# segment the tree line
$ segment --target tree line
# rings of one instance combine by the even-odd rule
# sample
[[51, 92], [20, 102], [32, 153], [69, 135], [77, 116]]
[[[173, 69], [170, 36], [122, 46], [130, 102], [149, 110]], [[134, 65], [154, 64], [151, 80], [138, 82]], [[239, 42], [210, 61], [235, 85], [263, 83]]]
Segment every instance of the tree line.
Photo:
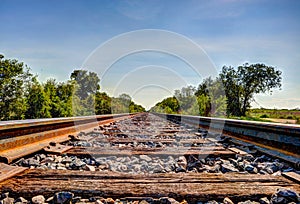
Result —
[[[54, 79], [48, 79], [46, 82], [42, 83], [37, 80], [37, 76], [30, 73], [30, 68], [22, 62], [19, 62], [15, 59], [5, 59], [3, 55], [0, 55], [0, 120], [24, 119], [79, 116], [99, 114], [124, 113], [144, 112], [145, 108], [140, 105], [134, 103], [129, 95], [124, 93], [117, 97], [110, 97], [106, 92], [100, 92], [100, 80], [96, 73], [85, 70], [75, 70], [70, 74], [70, 79], [64, 82], [58, 82]], [[155, 112], [221, 117], [226, 116], [245, 116], [247, 111], [250, 107], [251, 102], [254, 100], [254, 95], [260, 93], [272, 92], [273, 88], [281, 88], [281, 71], [261, 63], [253, 64], [246, 63], [236, 68], [224, 66], [219, 74], [216, 78], [206, 78], [197, 87], [191, 86], [184, 87], [179, 90], [175, 90], [174, 95], [163, 100], [149, 110]]]
[[0, 120], [26, 119], [64, 117], [100, 114], [123, 113], [144, 112], [145, 108], [133, 102], [130, 96], [124, 93], [117, 97], [111, 97], [104, 92], [100, 92], [100, 80], [96, 73], [85, 70], [75, 70], [71, 73], [69, 81], [63, 82], [58, 82], [54, 79], [48, 79], [46, 82], [42, 83], [37, 80], [37, 76], [30, 73], [30, 68], [22, 62], [15, 59], [5, 59], [3, 55], [0, 55]]
[[251, 102], [254, 101], [254, 95], [260, 93], [272, 92], [273, 88], [281, 88], [281, 71], [261, 63], [253, 64], [246, 63], [236, 68], [224, 66], [218, 76], [214, 79], [210, 77], [205, 79], [199, 84], [197, 88], [192, 86], [183, 87], [181, 90], [175, 90], [174, 95], [163, 100], [150, 109], [150, 111], [167, 113], [208, 116], [220, 117], [241, 116], [245, 116], [250, 107]]

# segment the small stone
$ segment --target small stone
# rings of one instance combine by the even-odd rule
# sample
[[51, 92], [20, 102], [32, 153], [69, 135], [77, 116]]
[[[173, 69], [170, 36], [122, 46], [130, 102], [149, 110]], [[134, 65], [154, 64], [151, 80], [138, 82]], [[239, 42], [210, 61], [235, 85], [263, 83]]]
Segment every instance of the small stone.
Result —
[[120, 172], [124, 172], [128, 170], [127, 166], [123, 164], [122, 164], [118, 166], [118, 169]]
[[20, 203], [25, 204], [29, 202], [29, 201], [22, 197], [17, 198], [14, 202], [16, 203]]
[[59, 193], [55, 193], [53, 200], [53, 203], [56, 204], [67, 204], [71, 203], [72, 199], [74, 196], [74, 194], [70, 192], [57, 192]]
[[258, 202], [247, 200], [248, 201], [238, 202], [238, 204], [261, 204]]
[[246, 165], [245, 167], [245, 171], [248, 171], [246, 172], [257, 174], [258, 172], [257, 168], [249, 164], [250, 165]]
[[186, 169], [187, 165], [187, 161], [185, 157], [184, 156], [180, 156], [177, 161], [178, 165], [182, 167], [184, 169]]
[[186, 172], [186, 169], [185, 169], [180, 166], [181, 167], [177, 167], [175, 170], [176, 173], [182, 172]]
[[35, 159], [31, 158], [27, 160], [27, 165], [30, 166], [34, 166], [35, 167], [39, 165], [39, 161]]
[[4, 199], [2, 198], [8, 198], [9, 196], [9, 192], [4, 192], [6, 193], [2, 193], [0, 197], [0, 198]]
[[230, 164], [221, 164], [221, 169], [222, 173], [233, 172], [239, 172], [239, 170], [235, 168], [232, 164], [228, 165]]
[[270, 174], [272, 174], [280, 169], [276, 166], [276, 163], [269, 163], [266, 168], [265, 170]]
[[69, 157], [66, 157], [62, 159], [61, 163], [66, 164], [67, 163], [71, 163], [72, 161], [73, 160]]
[[208, 167], [208, 172], [213, 173], [218, 173], [220, 170], [221, 166], [220, 165], [217, 165], [213, 166], [209, 168]]
[[268, 174], [266, 171], [262, 170], [260, 170], [259, 173], [264, 175]]
[[46, 200], [46, 203], [53, 203], [53, 198], [55, 197], [52, 196], [50, 197]]
[[244, 156], [243, 155], [243, 159], [251, 161], [254, 161], [255, 159], [253, 155], [249, 154], [248, 154]]
[[163, 204], [178, 204], [180, 203], [173, 198], [165, 197], [163, 197], [159, 199], [160, 203]]
[[144, 161], [150, 162], [152, 160], [149, 156], [145, 155], [141, 155], [139, 156], [141, 160], [146, 160]]
[[262, 197], [264, 198], [260, 198], [259, 201], [260, 204], [270, 204], [270, 202], [267, 197]]
[[82, 167], [86, 165], [86, 163], [85, 163], [79, 159], [77, 159], [71, 163], [72, 165], [70, 166], [72, 166], [78, 169], [78, 168]]
[[9, 197], [7, 197], [3, 199], [2, 202], [4, 204], [13, 204], [14, 203], [14, 199]]
[[55, 169], [60, 170], [67, 170], [67, 168], [59, 166]]
[[43, 204], [45, 201], [45, 199], [43, 195], [40, 195], [32, 197], [32, 203], [35, 204]]
[[48, 157], [44, 158], [42, 161], [41, 159], [41, 163], [50, 163], [54, 162], [54, 158], [50, 157]]
[[189, 203], [185, 200], [184, 200], [179, 203], [181, 204], [187, 204]]
[[287, 199], [283, 197], [279, 197], [275, 196], [274, 198], [272, 195], [271, 202], [273, 204], [283, 204], [288, 203], [288, 200]]
[[86, 170], [91, 171], [96, 171], [95, 167], [90, 165], [86, 165], [85, 168]]
[[103, 204], [103, 202], [99, 200], [97, 200], [96, 199], [95, 204]]
[[145, 200], [141, 200], [143, 201], [139, 202], [139, 204], [147, 204], [149, 203]]
[[164, 169], [164, 167], [160, 164], [154, 164], [153, 172], [156, 173], [161, 173]]
[[80, 201], [81, 199], [81, 197], [79, 196], [74, 197], [72, 199], [72, 203], [76, 203]]
[[218, 204], [218, 202], [214, 200], [210, 201], [209, 201], [205, 204]]
[[108, 198], [105, 200], [107, 203], [108, 204], [114, 204], [115, 203], [114, 199], [110, 198]]
[[225, 197], [223, 201], [224, 204], [234, 204], [234, 203], [230, 198], [226, 197]]
[[298, 193], [290, 189], [280, 188], [278, 188], [276, 193], [272, 195], [272, 199], [276, 197], [279, 198], [281, 197], [286, 199], [287, 201], [292, 202], [300, 202], [300, 198]]
[[234, 165], [234, 166], [238, 166], [238, 164], [237, 160], [236, 160], [232, 158], [227, 159], [231, 162], [230, 163]]

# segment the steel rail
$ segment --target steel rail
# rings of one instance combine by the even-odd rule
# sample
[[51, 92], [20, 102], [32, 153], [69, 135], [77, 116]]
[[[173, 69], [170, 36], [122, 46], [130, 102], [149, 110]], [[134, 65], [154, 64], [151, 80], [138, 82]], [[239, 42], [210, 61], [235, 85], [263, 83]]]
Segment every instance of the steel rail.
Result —
[[275, 153], [280, 158], [285, 160], [294, 164], [299, 168], [300, 166], [300, 125], [282, 124], [265, 122], [249, 121], [229, 119], [195, 116], [184, 115], [174, 114], [169, 114], [153, 113], [166, 119], [174, 122], [179, 123], [190, 125], [196, 127], [200, 127], [204, 128], [209, 129], [209, 132], [214, 132], [218, 134], [213, 135], [209, 135], [209, 137], [214, 137], [221, 134], [228, 136], [241, 141], [255, 145], [257, 149], [262, 151], [265, 149], [271, 150], [269, 152], [272, 156], [276, 156]]
[[62, 118], [40, 119], [28, 120], [6, 121], [0, 121], [0, 161], [7, 163], [9, 163], [18, 158], [22, 157], [40, 150], [47, 146], [52, 142], [56, 143], [65, 141], [69, 139], [69, 135], [84, 130], [95, 127], [102, 123], [109, 123], [114, 121], [120, 119], [133, 116], [131, 114], [112, 114], [108, 115], [98, 115], [92, 116], [74, 117]]

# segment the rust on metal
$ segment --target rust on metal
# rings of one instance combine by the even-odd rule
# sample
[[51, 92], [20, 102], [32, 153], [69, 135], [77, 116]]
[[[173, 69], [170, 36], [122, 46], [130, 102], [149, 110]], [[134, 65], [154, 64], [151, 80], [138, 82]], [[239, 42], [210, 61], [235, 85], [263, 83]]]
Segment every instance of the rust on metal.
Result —
[[248, 155], [248, 153], [238, 148], [234, 147], [231, 147], [227, 149], [236, 153], [236, 154], [243, 155]]
[[44, 148], [43, 150], [48, 153], [54, 153], [61, 154], [73, 148], [73, 146], [69, 146], [63, 145], [56, 143], [54, 144], [56, 145], [50, 145]]
[[69, 191], [79, 196], [83, 196], [90, 195], [116, 198], [125, 197], [152, 197], [154, 198], [166, 196], [170, 196], [178, 200], [185, 199], [190, 202], [203, 200], [218, 199], [226, 197], [230, 197], [247, 199], [265, 196], [271, 196], [279, 188], [283, 186], [294, 190], [300, 192], [300, 186], [283, 177], [268, 175], [260, 175], [233, 173], [221, 174], [212, 173], [208, 174], [190, 173], [162, 174], [131, 174], [111, 172], [104, 172], [98, 171], [94, 172], [68, 171], [62, 170], [58, 171], [52, 170], [45, 171], [39, 170], [28, 170], [0, 184], [0, 191], [10, 192], [12, 193], [17, 192], [18, 196], [26, 197], [30, 197], [41, 194], [45, 196], [52, 196], [55, 192], [64, 191]]
[[[251, 144], [256, 146], [258, 150], [269, 155], [276, 157], [293, 164], [296, 168], [300, 169], [300, 126], [298, 125], [281, 124], [261, 122], [236, 120], [231, 119], [215, 118], [197, 116], [193, 116], [170, 114], [166, 114], [154, 113], [157, 115], [167, 119], [168, 120], [178, 123], [180, 122], [187, 125], [196, 126], [200, 128], [209, 128], [211, 132], [220, 132], [221, 130], [223, 136], [231, 137]], [[277, 151], [277, 154], [272, 153]]]
[[295, 172], [283, 172], [282, 175], [287, 178], [300, 184], [300, 174], [299, 174]]
[[[117, 120], [121, 120], [130, 116], [126, 115], [126, 116], [121, 115], [117, 115], [116, 118], [111, 118], [115, 115], [110, 115], [110, 117], [106, 116], [107, 117], [98, 117], [97, 120], [94, 117], [93, 120], [87, 120], [72, 122], [71, 126], [52, 130], [44, 131], [38, 127], [33, 126], [34, 131], [37, 131], [36, 128], [41, 132], [25, 135], [17, 135], [20, 133], [16, 133], [16, 137], [13, 137], [14, 131], [18, 132], [19, 130], [13, 125], [14, 129], [11, 130], [11, 136], [5, 139], [1, 138], [0, 143], [1, 147], [0, 152], [0, 161], [10, 163], [14, 160], [21, 157], [28, 155], [37, 151], [41, 150], [50, 144], [51, 142], [58, 143], [69, 140], [69, 134], [76, 134], [81, 131], [84, 130], [92, 129], [100, 125], [110, 123]], [[8, 130], [6, 126], [3, 130]], [[48, 120], [48, 125], [51, 126], [51, 125]], [[52, 128], [57, 127], [58, 126], [53, 126]], [[23, 125], [20, 126], [23, 128]], [[53, 121], [57, 122], [56, 120]], [[100, 120], [103, 119], [103, 121]]]
[[4, 181], [22, 172], [28, 168], [23, 167], [13, 166], [12, 166], [2, 163], [0, 163], [0, 182]]

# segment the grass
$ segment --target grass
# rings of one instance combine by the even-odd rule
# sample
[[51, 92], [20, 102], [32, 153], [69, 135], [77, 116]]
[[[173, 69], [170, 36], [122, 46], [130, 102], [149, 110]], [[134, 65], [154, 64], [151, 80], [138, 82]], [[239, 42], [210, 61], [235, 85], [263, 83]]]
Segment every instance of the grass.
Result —
[[250, 109], [247, 113], [247, 117], [244, 118], [247, 120], [262, 121], [266, 121], [271, 122], [273, 121], [268, 120], [268, 118], [275, 119], [279, 119], [296, 120], [296, 124], [300, 124], [300, 110], [296, 109], [289, 110], [287, 109], [267, 109], [262, 108], [258, 109]]
[[267, 122], [273, 122], [271, 121], [266, 119], [262, 119], [257, 117], [247, 116], [242, 116], [240, 117], [230, 117], [230, 119], [232, 119], [245, 120], [252, 121]]

